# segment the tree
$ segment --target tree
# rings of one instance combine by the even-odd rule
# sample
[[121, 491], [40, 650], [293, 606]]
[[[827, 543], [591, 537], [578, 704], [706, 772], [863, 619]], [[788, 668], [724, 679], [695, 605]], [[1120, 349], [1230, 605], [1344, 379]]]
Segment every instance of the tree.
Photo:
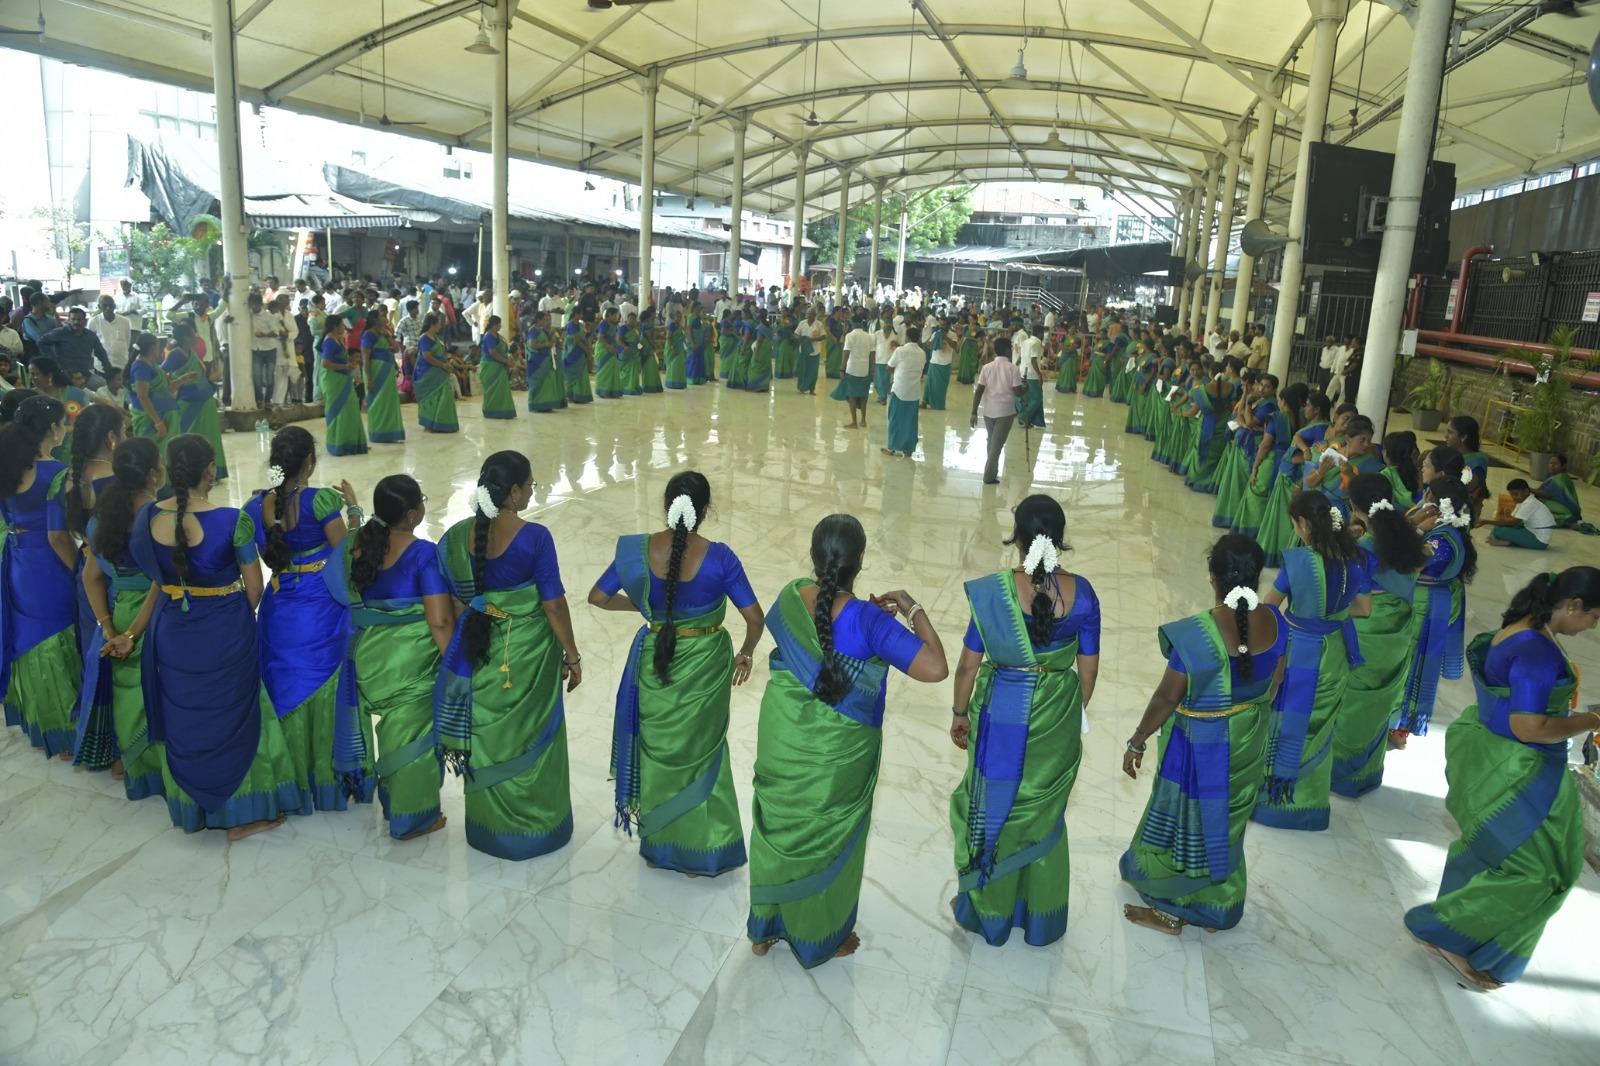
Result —
[[63, 206], [45, 207], [41, 206], [33, 209], [30, 216], [43, 222], [42, 228], [49, 240], [50, 251], [61, 261], [66, 287], [72, 288], [74, 266], [87, 250], [89, 237], [87, 224], [78, 222], [72, 210]]
[[174, 232], [163, 222], [157, 222], [148, 229], [130, 228], [126, 234], [100, 233], [97, 238], [104, 244], [127, 244], [129, 279], [134, 290], [149, 298], [152, 308], [160, 308], [164, 297], [182, 295], [190, 279], [197, 279], [208, 269], [207, 257], [220, 236], [220, 224], [209, 215], [198, 216], [193, 236], [183, 236]]
[[[955, 186], [912, 193], [909, 198], [897, 194], [884, 197], [881, 216], [882, 232], [880, 251], [883, 258], [893, 261], [898, 257], [899, 225], [903, 207], [910, 223], [907, 235], [907, 254], [918, 254], [953, 243], [957, 233], [972, 215], [971, 186]], [[813, 254], [812, 262], [838, 265], [838, 216], [835, 211], [806, 225], [804, 234], [819, 246]], [[873, 210], [872, 203], [866, 202], [850, 209], [847, 214], [846, 251], [848, 270], [863, 245], [869, 248]]]

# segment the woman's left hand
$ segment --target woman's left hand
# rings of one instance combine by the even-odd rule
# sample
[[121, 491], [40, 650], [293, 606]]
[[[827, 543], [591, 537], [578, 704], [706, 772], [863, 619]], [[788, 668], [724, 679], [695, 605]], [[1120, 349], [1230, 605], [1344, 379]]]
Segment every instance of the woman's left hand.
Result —
[[562, 678], [566, 685], [566, 692], [571, 693], [581, 684], [582, 676], [581, 663], [569, 663], [563, 660], [562, 667]]
[[955, 747], [963, 751], [968, 750], [970, 730], [970, 716], [952, 715], [952, 722], [950, 730], [951, 739]]
[[1122, 768], [1124, 773], [1131, 778], [1137, 780], [1137, 770], [1142, 767], [1142, 755], [1125, 749], [1123, 756]]
[[342, 480], [338, 488], [344, 500], [346, 507], [358, 507], [359, 503], [358, 498], [353, 488], [347, 480]]
[[733, 686], [739, 686], [749, 679], [753, 664], [751, 656], [742, 652], [735, 654], [732, 681]]

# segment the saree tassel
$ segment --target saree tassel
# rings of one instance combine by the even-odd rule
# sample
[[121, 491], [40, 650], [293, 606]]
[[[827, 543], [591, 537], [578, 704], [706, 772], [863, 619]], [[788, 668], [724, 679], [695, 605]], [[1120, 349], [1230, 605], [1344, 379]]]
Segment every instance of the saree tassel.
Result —
[[639, 824], [640, 810], [637, 805], [618, 804], [615, 808], [616, 812], [613, 827], [622, 829], [632, 839], [634, 827]]
[[1289, 778], [1273, 775], [1267, 778], [1264, 785], [1267, 795], [1268, 801], [1275, 805], [1285, 805], [1293, 802], [1296, 782], [1293, 778]]
[[346, 797], [359, 800], [365, 794], [366, 780], [366, 774], [364, 770], [338, 772], [336, 776], [338, 786]]
[[454, 774], [459, 777], [464, 777], [470, 780], [474, 776], [470, 764], [470, 752], [446, 748], [442, 751], [441, 758], [445, 770]]

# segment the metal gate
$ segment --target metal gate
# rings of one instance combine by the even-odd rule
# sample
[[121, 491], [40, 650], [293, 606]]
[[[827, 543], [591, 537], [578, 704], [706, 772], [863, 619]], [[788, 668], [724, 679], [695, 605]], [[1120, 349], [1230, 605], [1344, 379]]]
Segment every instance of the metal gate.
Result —
[[1301, 307], [1307, 326], [1302, 336], [1295, 340], [1285, 385], [1298, 381], [1316, 384], [1320, 371], [1320, 359], [1325, 337], [1331, 334], [1341, 343], [1352, 336], [1365, 340], [1371, 310], [1374, 275], [1366, 272], [1330, 271], [1310, 280], [1301, 300]]

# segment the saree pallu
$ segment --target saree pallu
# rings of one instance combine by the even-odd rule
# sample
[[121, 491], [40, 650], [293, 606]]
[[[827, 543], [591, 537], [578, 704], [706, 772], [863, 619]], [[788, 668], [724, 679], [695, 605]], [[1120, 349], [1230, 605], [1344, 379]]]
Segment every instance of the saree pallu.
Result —
[[1070, 882], [1070, 858], [1064, 816], [1082, 756], [1082, 693], [1075, 665], [1079, 645], [1076, 638], [1057, 648], [1039, 650], [1032, 647], [1023, 606], [1003, 574], [966, 582], [967, 598], [987, 651], [969, 707], [971, 726], [966, 773], [949, 801], [958, 885], [954, 911], [957, 922], [995, 946], [1005, 944], [1013, 928], [1022, 928], [1025, 942], [1039, 947], [1062, 938], [1067, 929]]
[[[468, 604], [441, 665], [434, 691], [435, 732], [444, 764], [464, 777], [466, 841], [475, 849], [502, 859], [520, 861], [555, 851], [570, 841], [573, 827], [561, 676], [562, 651], [532, 583], [478, 593], [470, 572], [470, 521], [454, 526], [439, 543], [439, 553], [458, 597]], [[461, 626], [473, 612], [489, 615], [492, 628], [490, 660], [476, 667], [466, 655]]]
[[842, 376], [844, 362], [842, 337], [838, 339], [825, 336], [822, 341], [823, 349], [823, 361], [826, 379], [837, 379]]
[[759, 335], [749, 351], [745, 387], [752, 391], [766, 392], [770, 389], [773, 376], [772, 340]]
[[417, 373], [413, 380], [413, 390], [418, 409], [418, 422], [425, 429], [440, 433], [453, 433], [459, 431], [459, 425], [454, 395], [451, 383], [452, 375], [448, 369], [425, 363], [425, 358], [419, 355]]
[[481, 403], [481, 414], [484, 419], [514, 419], [517, 413], [512, 391], [507, 365], [493, 358], [485, 357], [478, 367], [482, 396]]
[[624, 394], [624, 372], [620, 358], [612, 340], [602, 339], [597, 335], [594, 347], [595, 371], [593, 392], [595, 397], [611, 399], [622, 398]]
[[1108, 353], [1109, 388], [1110, 400], [1119, 403], [1131, 403], [1136, 395], [1138, 382], [1136, 371], [1127, 369], [1126, 356], [1119, 353], [1115, 348]]
[[1326, 610], [1323, 560], [1308, 550], [1292, 553], [1283, 562], [1291, 577], [1290, 610], [1283, 612], [1289, 628], [1283, 683], [1274, 702], [1263, 787], [1251, 818], [1258, 823], [1276, 828], [1315, 831], [1327, 829], [1330, 813], [1331, 755], [1335, 723], [1343, 703], [1349, 671], [1363, 662], [1355, 629], [1346, 607], [1333, 613]]
[[366, 397], [367, 437], [372, 443], [398, 443], [405, 441], [405, 432], [401, 414], [397, 366], [394, 353], [389, 348], [374, 348], [368, 365], [369, 386]]
[[1279, 471], [1263, 506], [1256, 538], [1265, 553], [1267, 567], [1274, 568], [1282, 565], [1285, 549], [1302, 545], [1288, 512], [1288, 507], [1299, 490], [1300, 478], [1297, 467], [1285, 473], [1280, 463]]
[[1037, 377], [1023, 381], [1025, 393], [1017, 399], [1015, 405], [1019, 424], [1043, 429], [1046, 425], [1043, 408], [1043, 392], [1042, 383]]
[[958, 383], [970, 385], [975, 381], [979, 368], [979, 347], [977, 342], [974, 338], [968, 337], [962, 340], [959, 349], [957, 373]]
[[[50, 545], [46, 529], [8, 529], [0, 525], [0, 693], [4, 699], [5, 724], [19, 727], [34, 747], [42, 748], [48, 757], [73, 750], [76, 737], [73, 719], [79, 700], [83, 669], [76, 629], [76, 600], [73, 585], [73, 571], [65, 566]], [[39, 525], [44, 525], [45, 513], [38, 512]]]
[[621, 537], [615, 556], [622, 584], [647, 621], [632, 641], [616, 701], [611, 765], [616, 781], [616, 824], [630, 831], [637, 825], [641, 855], [649, 864], [683, 873], [714, 877], [746, 864], [747, 857], [727, 741], [733, 669], [733, 642], [723, 626], [725, 601], [697, 614], [673, 619], [678, 636], [668, 682], [662, 682], [653, 665], [656, 637], [666, 623], [649, 605], [650, 577], [646, 555], [647, 536]]
[[1254, 455], [1247, 456], [1242, 489], [1233, 516], [1231, 532], [1255, 538], [1260, 531], [1266, 511], [1268, 500], [1278, 479], [1278, 465], [1286, 452], [1273, 448], [1260, 462], [1256, 469], [1254, 479], [1250, 475], [1249, 464], [1254, 462]]
[[797, 376], [798, 368], [798, 346], [793, 330], [780, 330], [777, 341], [774, 377], [780, 379], [790, 379]]
[[[355, 785], [358, 792], [369, 788], [359, 782], [368, 776], [376, 779], [376, 790], [392, 839], [403, 839], [431, 828], [441, 815], [440, 792], [444, 770], [437, 756], [434, 732], [434, 689], [442, 659], [427, 622], [422, 598], [366, 599], [348, 581], [351, 539], [347, 538], [321, 575], [332, 598], [350, 611], [351, 625], [340, 668], [336, 710], [339, 717], [334, 768], [342, 783]], [[372, 757], [375, 732], [378, 757]]]
[[[1483, 723], [1483, 712], [1510, 700], [1510, 690], [1487, 685], [1482, 672], [1492, 633], [1476, 637], [1468, 654], [1478, 701], [1448, 727], [1446, 735], [1446, 806], [1462, 833], [1450, 846], [1437, 900], [1411, 909], [1405, 915], [1406, 928], [1422, 941], [1464, 957], [1471, 966], [1503, 984], [1522, 977], [1549, 919], [1557, 912], [1584, 867], [1584, 832], [1580, 796], [1567, 766], [1567, 742], [1547, 745], [1524, 744], [1493, 732]], [[1553, 688], [1545, 713], [1553, 718], [1567, 715], [1577, 684], [1571, 680]]]
[[1402, 512], [1409, 511], [1417, 503], [1420, 493], [1414, 493], [1408, 488], [1395, 468], [1385, 465], [1380, 472], [1390, 483], [1393, 489], [1394, 503]]
[[177, 424], [174, 428], [181, 433], [194, 433], [204, 436], [212, 445], [217, 469], [216, 480], [225, 480], [228, 475], [222, 442], [219, 417], [213, 387], [205, 375], [205, 369], [197, 357], [191, 352], [177, 375], [198, 374], [197, 379], [182, 386], [176, 393]]
[[1131, 394], [1128, 411], [1125, 419], [1124, 432], [1143, 436], [1146, 427], [1148, 390], [1154, 384], [1141, 373]]
[[528, 353], [528, 411], [558, 411], [567, 405], [567, 388], [556, 368], [555, 355], [549, 348], [529, 348]]
[[891, 372], [886, 359], [877, 362], [874, 366], [873, 383], [874, 392], [879, 402], [886, 402], [890, 393]]
[[930, 409], [942, 410], [946, 408], [948, 390], [951, 374], [950, 364], [940, 364], [928, 363], [922, 400]]
[[368, 440], [362, 420], [359, 402], [356, 398], [352, 378], [348, 369], [335, 371], [321, 366], [318, 374], [320, 390], [324, 405], [325, 431], [325, 446], [329, 454], [336, 456], [367, 454]]
[[1349, 673], [1344, 700], [1335, 722], [1331, 792], [1350, 798], [1362, 796], [1381, 786], [1393, 708], [1400, 702], [1422, 621], [1412, 608], [1416, 575], [1401, 575], [1382, 570], [1375, 575], [1370, 616], [1354, 620], [1365, 662]]
[[[120, 757], [123, 762], [125, 795], [135, 801], [164, 793], [164, 755], [162, 745], [150, 741], [141, 677], [141, 645], [136, 643], [133, 655], [124, 660], [100, 657], [105, 642], [103, 632], [96, 626], [91, 636], [84, 664], [74, 762], [98, 770]], [[128, 632], [150, 594], [151, 580], [139, 571], [124, 572], [101, 561], [97, 562], [106, 576], [113, 626], [118, 633]]]
[[619, 354], [622, 382], [622, 389], [624, 396], [642, 396], [641, 384], [641, 356], [638, 338], [635, 334], [631, 343], [625, 340]]
[[1189, 472], [1198, 462], [1199, 420], [1197, 416], [1182, 415], [1175, 411], [1173, 412], [1168, 465], [1169, 471], [1180, 477], [1187, 477]]
[[[1224, 426], [1219, 426], [1216, 432], [1224, 437], [1222, 453], [1216, 468], [1215, 480], [1217, 497], [1211, 522], [1214, 528], [1230, 530], [1247, 488], [1254, 449], [1250, 444], [1253, 434], [1246, 430], [1236, 431], [1230, 440]], [[1246, 440], [1241, 445], [1240, 436]]]
[[887, 423], [887, 446], [890, 451], [909, 453], [915, 451], [919, 436], [919, 404], [915, 401], [903, 400], [891, 394], [888, 400]]
[[835, 656], [851, 678], [850, 690], [835, 708], [817, 699], [810, 690], [821, 670], [821, 652], [812, 618], [797, 590], [809, 580], [788, 584], [766, 616], [768, 629], [778, 645], [769, 658], [770, 674], [761, 702], [753, 790], [750, 847], [750, 907], [746, 934], [756, 943], [786, 940], [801, 963], [809, 969], [830, 959], [851, 933], [855, 924], [881, 752], [881, 713], [876, 709], [887, 680], [887, 664]]
[[[672, 330], [668, 335], [665, 358], [664, 379], [664, 388], [671, 390], [683, 389], [694, 380], [695, 376], [692, 372], [697, 355], [689, 350], [688, 339], [681, 330]], [[703, 355], [699, 357], [701, 373], [700, 377], [703, 382]]]
[[1073, 393], [1077, 392], [1078, 366], [1078, 358], [1075, 350], [1067, 349], [1061, 349], [1058, 360], [1058, 369], [1055, 388], [1058, 393]]
[[654, 348], [647, 342], [636, 351], [637, 358], [639, 390], [641, 394], [658, 394], [663, 392], [662, 371]]
[[1582, 521], [1582, 514], [1574, 483], [1570, 475], [1564, 472], [1550, 477], [1541, 484], [1540, 491], [1548, 494], [1544, 501], [1550, 511], [1558, 527], [1574, 526]]
[[1444, 536], [1456, 539], [1454, 559], [1445, 574], [1419, 577], [1412, 606], [1416, 619], [1418, 640], [1411, 650], [1409, 668], [1391, 724], [1392, 728], [1418, 735], [1426, 735], [1434, 710], [1440, 677], [1455, 679], [1462, 677], [1464, 628], [1464, 594], [1459, 577], [1462, 562], [1460, 532], [1436, 529], [1428, 534], [1428, 539]]
[[816, 341], [809, 338], [799, 338], [796, 379], [798, 391], [802, 393], [814, 393], [819, 373], [819, 358]]
[[[744, 378], [744, 356], [741, 340], [736, 332], [730, 332], [719, 337], [715, 348], [721, 364], [720, 370], [715, 372], [708, 365], [708, 378], [719, 376], [731, 384], [742, 385]], [[733, 376], [738, 373], [737, 381]]]
[[1083, 395], [1092, 398], [1102, 397], [1107, 385], [1104, 359], [1097, 353], [1091, 357], [1083, 388]]
[[1242, 839], [1256, 803], [1267, 746], [1267, 706], [1271, 682], [1261, 683], [1259, 693], [1235, 703], [1227, 646], [1209, 612], [1160, 627], [1159, 638], [1164, 659], [1176, 648], [1186, 666], [1188, 685], [1183, 703], [1160, 731], [1161, 760], [1144, 814], [1129, 846], [1119, 861], [1120, 874], [1149, 906], [1202, 928], [1230, 929], [1240, 922], [1247, 893], [1247, 878]]
[[588, 404], [593, 402], [588, 362], [589, 356], [578, 346], [569, 346], [562, 360], [562, 372], [567, 402], [571, 404]]
[[1192, 420], [1197, 423], [1194, 453], [1195, 457], [1185, 478], [1185, 485], [1193, 491], [1205, 494], [1216, 494], [1218, 490], [1218, 471], [1225, 449], [1230, 442], [1228, 435], [1219, 425], [1209, 394], [1205, 394], [1205, 399], [1199, 403], [1201, 413]]
[[683, 356], [685, 368], [685, 379], [688, 384], [704, 384], [708, 380], [706, 355], [708, 346], [708, 337], [703, 326], [690, 326], [679, 346], [674, 346], [669, 339], [668, 370], [668, 387], [672, 387], [672, 363], [674, 350]]

